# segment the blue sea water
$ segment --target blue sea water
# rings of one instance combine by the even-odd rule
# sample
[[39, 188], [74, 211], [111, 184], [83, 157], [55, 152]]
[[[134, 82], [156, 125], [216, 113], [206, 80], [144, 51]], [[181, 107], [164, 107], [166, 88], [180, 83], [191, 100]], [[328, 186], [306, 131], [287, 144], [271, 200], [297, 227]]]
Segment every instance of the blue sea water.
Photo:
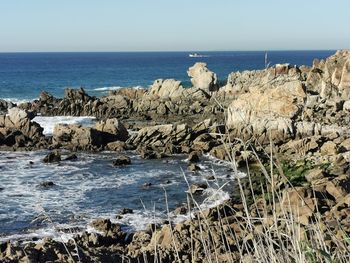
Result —
[[[90, 94], [98, 96], [105, 94], [106, 90], [118, 87], [127, 87], [138, 86], [147, 87], [152, 84], [155, 79], [162, 78], [174, 78], [182, 81], [185, 86], [190, 86], [190, 80], [186, 73], [188, 68], [196, 62], [206, 62], [211, 70], [217, 73], [219, 80], [224, 81], [230, 72], [235, 71], [262, 69], [265, 65], [265, 51], [260, 51], [250, 52], [200, 52], [207, 57], [195, 58], [188, 57], [190, 52], [144, 52], [122, 53], [118, 52], [108, 53], [0, 53], [0, 98], [10, 98], [18, 100], [37, 98], [41, 91], [45, 90], [58, 97], [62, 97], [64, 88], [69, 87], [84, 87]], [[311, 65], [314, 58], [325, 58], [331, 55], [336, 51], [329, 50], [327, 51], [274, 51], [268, 52], [268, 60], [271, 64], [284, 63], [289, 63], [297, 65]]]

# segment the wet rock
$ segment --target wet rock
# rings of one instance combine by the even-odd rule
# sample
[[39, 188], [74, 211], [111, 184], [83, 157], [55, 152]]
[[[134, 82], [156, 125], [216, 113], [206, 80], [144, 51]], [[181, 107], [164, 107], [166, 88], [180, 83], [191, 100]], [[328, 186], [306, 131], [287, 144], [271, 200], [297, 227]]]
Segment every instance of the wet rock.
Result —
[[46, 163], [56, 163], [61, 161], [61, 155], [59, 151], [53, 151], [51, 152], [44, 157], [43, 162]]
[[179, 206], [181, 207], [177, 207], [174, 211], [174, 214], [177, 215], [183, 215], [187, 214], [188, 210], [189, 209], [185, 206]]
[[131, 164], [131, 160], [130, 157], [123, 155], [118, 157], [117, 158], [117, 159], [113, 161], [113, 166], [122, 166], [129, 165]]
[[99, 236], [99, 240], [98, 245], [101, 246], [101, 245], [108, 246], [115, 244], [123, 244], [125, 243], [127, 234], [121, 230], [121, 225], [112, 223], [109, 219], [97, 219], [91, 223], [91, 226], [97, 230], [103, 233], [103, 235]]
[[76, 154], [72, 153], [70, 154], [64, 158], [64, 161], [71, 161], [79, 159], [78, 158]]
[[152, 183], [148, 182], [145, 183], [141, 186], [144, 188], [148, 188], [152, 186]]
[[139, 148], [138, 151], [142, 159], [161, 159], [165, 157], [167, 157], [164, 153], [160, 153], [151, 149], [150, 149], [146, 147], [141, 147], [143, 148]]
[[6, 188], [0, 187], [0, 192], [4, 190]]
[[111, 151], [120, 152], [124, 151], [127, 147], [126, 143], [122, 141], [114, 141], [116, 142], [111, 142], [106, 145], [107, 150]]
[[188, 168], [189, 171], [194, 172], [201, 170], [199, 166], [195, 164], [193, 164], [193, 163], [189, 165]]
[[132, 214], [133, 214], [133, 209], [127, 208], [122, 208], [118, 213], [119, 215]]
[[216, 179], [215, 176], [209, 176], [205, 178], [209, 181], [214, 181]]
[[191, 152], [189, 155], [187, 160], [191, 163], [196, 163], [200, 161], [199, 155], [198, 152]]
[[112, 142], [113, 141], [126, 141], [129, 137], [128, 131], [127, 130], [124, 126], [118, 119], [114, 118], [110, 119], [102, 120], [95, 125], [96, 130], [106, 133], [104, 134], [105, 140]]
[[50, 188], [56, 185], [51, 181], [46, 181], [41, 183], [40, 182], [40, 187], [45, 188]]
[[208, 188], [209, 187], [205, 184], [195, 184], [191, 185], [188, 191], [190, 193], [196, 195], [201, 194], [204, 190]]

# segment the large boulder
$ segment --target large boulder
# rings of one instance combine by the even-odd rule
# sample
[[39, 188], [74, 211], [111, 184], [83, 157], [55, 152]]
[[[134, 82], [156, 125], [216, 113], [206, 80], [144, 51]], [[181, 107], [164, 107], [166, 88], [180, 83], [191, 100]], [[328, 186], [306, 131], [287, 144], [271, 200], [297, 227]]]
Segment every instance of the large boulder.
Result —
[[80, 125], [59, 124], [54, 127], [53, 136], [53, 143], [58, 145], [67, 146], [68, 148], [87, 149], [104, 146], [104, 142], [103, 133], [91, 127], [84, 127]]
[[16, 106], [15, 105], [15, 104], [11, 102], [1, 99], [0, 100], [0, 113], [2, 113], [2, 114], [6, 112], [7, 110], [8, 109]]
[[91, 98], [85, 91], [83, 88], [75, 89], [66, 88], [64, 92], [64, 97], [69, 100], [74, 101], [80, 101], [84, 102], [90, 100]]
[[5, 116], [3, 115], [0, 116], [0, 145], [4, 144], [8, 146], [12, 146], [16, 145], [20, 147], [27, 146], [33, 146], [44, 138], [43, 129], [38, 123], [31, 121], [34, 117], [33, 113], [14, 107], [8, 110], [8, 115]]
[[115, 118], [109, 119], [98, 122], [94, 127], [85, 127], [80, 125], [76, 125], [60, 124], [56, 125], [53, 132], [53, 143], [64, 146], [69, 148], [84, 149], [97, 149], [101, 147], [105, 147], [109, 143], [117, 141], [125, 141], [129, 138], [128, 132], [122, 123]]
[[217, 78], [216, 74], [208, 69], [206, 63], [202, 63], [198, 62], [199, 63], [196, 63], [187, 71], [188, 75], [191, 79], [191, 80], [193, 87], [198, 88], [208, 93], [211, 92], [216, 91], [218, 88]]
[[110, 139], [110, 141], [125, 141], [129, 138], [129, 134], [127, 130], [124, 126], [119, 120], [115, 118], [110, 119], [103, 120], [95, 124], [96, 131], [97, 130], [106, 133], [106, 135], [108, 135]]
[[168, 99], [180, 97], [183, 95], [184, 89], [182, 86], [181, 81], [179, 81], [172, 79], [168, 79], [162, 80], [164, 79], [157, 79], [159, 80], [155, 80], [148, 93], [147, 94], [148, 96], [160, 98], [164, 99]]

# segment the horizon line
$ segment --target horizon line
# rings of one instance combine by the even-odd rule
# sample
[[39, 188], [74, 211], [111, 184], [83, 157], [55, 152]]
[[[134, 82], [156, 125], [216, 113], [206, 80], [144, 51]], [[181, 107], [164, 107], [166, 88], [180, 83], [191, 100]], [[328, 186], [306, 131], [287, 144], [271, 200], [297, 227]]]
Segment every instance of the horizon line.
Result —
[[347, 49], [270, 49], [272, 50], [265, 49], [257, 50], [259, 49], [255, 50], [132, 50], [114, 51], [110, 50], [104, 51], [76, 51], [72, 50], [68, 51], [0, 51], [0, 54], [19, 53], [173, 53], [194, 52], [282, 52], [305, 51], [330, 51], [345, 50], [349, 50]]

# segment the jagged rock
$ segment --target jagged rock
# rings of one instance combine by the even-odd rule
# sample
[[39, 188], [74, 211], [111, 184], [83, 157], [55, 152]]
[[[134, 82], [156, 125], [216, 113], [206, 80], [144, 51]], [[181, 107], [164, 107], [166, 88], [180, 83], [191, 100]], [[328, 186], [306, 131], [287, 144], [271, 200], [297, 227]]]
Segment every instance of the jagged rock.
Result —
[[116, 166], [122, 166], [131, 164], [131, 160], [130, 157], [123, 155], [124, 156], [120, 156], [116, 158], [117, 159], [113, 161], [113, 165]]
[[308, 171], [305, 176], [305, 178], [308, 182], [312, 182], [318, 180], [319, 180], [325, 177], [325, 174], [323, 170], [321, 169], [315, 169]]
[[198, 152], [191, 152], [188, 157], [187, 160], [191, 163], [195, 163], [200, 161], [199, 155]]
[[64, 158], [64, 161], [71, 161], [79, 159], [78, 158], [76, 154], [72, 153], [70, 154]]
[[181, 81], [178, 81], [173, 79], [169, 79], [163, 80], [164, 79], [159, 79], [155, 81], [154, 82], [150, 89], [148, 93], [148, 95], [159, 98], [166, 99], [177, 98], [183, 96], [184, 89], [182, 86]]
[[55, 184], [51, 181], [48, 181], [40, 183], [40, 186], [44, 188], [49, 188], [55, 186]]
[[119, 215], [132, 214], [133, 214], [133, 210], [129, 208], [122, 208], [118, 213]]
[[191, 67], [187, 70], [188, 75], [191, 79], [191, 81], [194, 87], [202, 90], [208, 93], [215, 91], [218, 89], [217, 81], [217, 77], [215, 73], [209, 70], [206, 63], [202, 63], [198, 62], [199, 63], [196, 63]]
[[44, 157], [43, 162], [46, 163], [53, 163], [60, 162], [61, 160], [61, 155], [59, 151], [55, 151], [51, 152]]
[[297, 80], [293, 80], [277, 86], [267, 85], [260, 89], [253, 89], [249, 92], [241, 95], [232, 102], [228, 110], [227, 126], [232, 130], [234, 135], [239, 138], [248, 139], [255, 137], [262, 143], [268, 143], [271, 139], [276, 143], [284, 142], [294, 136], [293, 120], [300, 114], [304, 104], [304, 100], [306, 96], [302, 83]]
[[326, 155], [333, 155], [337, 154], [337, 147], [335, 143], [331, 141], [327, 141], [329, 142], [324, 143], [321, 148], [320, 150], [321, 154]]
[[5, 114], [9, 108], [15, 107], [16, 105], [14, 103], [6, 101], [7, 100], [0, 99], [0, 112], [1, 114]]
[[116, 142], [111, 142], [106, 145], [106, 148], [111, 151], [120, 152], [124, 151], [127, 147], [126, 143], [122, 141], [114, 141]]
[[199, 166], [193, 163], [189, 165], [188, 168], [189, 171], [194, 172], [201, 170]]
[[102, 120], [95, 125], [96, 130], [100, 131], [105, 133], [105, 136], [108, 136], [109, 138], [105, 140], [114, 141], [126, 141], [129, 137], [128, 131], [127, 130], [122, 123], [115, 118], [112, 119]]
[[0, 145], [3, 144], [9, 146], [23, 147], [26, 146], [34, 146], [43, 140], [44, 137], [43, 132], [43, 128], [37, 123], [30, 120], [34, 118], [34, 113], [30, 112], [15, 107], [10, 109], [9, 110], [8, 116], [0, 115]]
[[64, 94], [65, 98], [66, 98], [69, 100], [76, 101], [80, 101], [85, 102], [91, 99], [91, 97], [87, 94], [83, 88], [75, 89], [71, 89], [67, 88], [66, 90], [65, 88]]
[[200, 194], [206, 189], [207, 189], [208, 186], [205, 184], [195, 184], [191, 185], [188, 191], [190, 191], [188, 192], [195, 195]]

